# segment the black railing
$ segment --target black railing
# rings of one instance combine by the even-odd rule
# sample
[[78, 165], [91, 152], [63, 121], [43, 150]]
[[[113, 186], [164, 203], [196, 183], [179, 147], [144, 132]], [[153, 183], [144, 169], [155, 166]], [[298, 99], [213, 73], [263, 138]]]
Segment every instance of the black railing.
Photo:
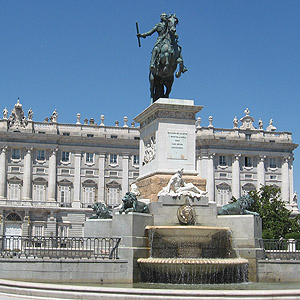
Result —
[[113, 260], [118, 259], [118, 248], [121, 238], [89, 238], [67, 237], [27, 237], [3, 236], [0, 239], [0, 257], [37, 258], [61, 258], [84, 259], [111, 259]]
[[288, 260], [300, 260], [300, 240], [289, 239], [289, 240], [285, 239], [275, 240], [267, 239], [262, 240], [263, 244], [264, 245], [262, 245], [265, 250], [266, 259]]

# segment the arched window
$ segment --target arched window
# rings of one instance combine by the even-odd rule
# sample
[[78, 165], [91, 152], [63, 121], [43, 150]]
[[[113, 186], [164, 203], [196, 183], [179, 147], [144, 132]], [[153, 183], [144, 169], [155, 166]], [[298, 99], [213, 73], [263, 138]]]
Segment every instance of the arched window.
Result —
[[46, 179], [40, 177], [33, 180], [33, 200], [36, 201], [45, 201], [46, 197], [46, 191], [47, 183]]
[[8, 179], [8, 200], [21, 200], [21, 194], [22, 180], [17, 177], [13, 177]]
[[218, 185], [217, 186], [217, 205], [222, 206], [228, 203], [230, 199], [230, 194], [231, 190], [230, 186], [226, 183], [225, 184], [224, 182]]
[[121, 186], [118, 182], [114, 181], [110, 181], [106, 186], [107, 186], [107, 194], [106, 201], [107, 205], [114, 207], [119, 205], [121, 203], [120, 194], [121, 190]]
[[71, 207], [71, 194], [72, 182], [68, 180], [66, 178], [58, 182], [58, 186], [59, 198], [58, 202], [60, 203], [60, 206], [65, 207]]
[[7, 221], [22, 221], [21, 217], [16, 213], [11, 213], [7, 215], [6, 218]]
[[83, 189], [83, 201], [82, 206], [85, 207], [91, 207], [96, 200], [96, 198], [97, 184], [92, 180], [87, 180], [82, 183]]

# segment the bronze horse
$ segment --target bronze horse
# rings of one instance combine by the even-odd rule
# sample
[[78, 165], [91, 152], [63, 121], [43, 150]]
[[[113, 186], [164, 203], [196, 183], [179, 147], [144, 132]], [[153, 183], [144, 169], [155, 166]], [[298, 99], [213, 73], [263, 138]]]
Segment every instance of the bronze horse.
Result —
[[[161, 15], [161, 22], [155, 25], [154, 28], [147, 32], [142, 34], [138, 33], [137, 35], [138, 39], [141, 37], [145, 38], [156, 32], [158, 33], [158, 37], [153, 49], [150, 65], [150, 74], [149, 74], [151, 98], [152, 103], [161, 98], [168, 98], [171, 91], [174, 78], [174, 74], [179, 64], [179, 70], [176, 74], [177, 79], [188, 69], [184, 66], [181, 52], [181, 47], [178, 43], [178, 36], [176, 32], [176, 27], [178, 23], [178, 19], [175, 14], [167, 16], [167, 14], [163, 13]], [[138, 24], [137, 29], [138, 31]]]

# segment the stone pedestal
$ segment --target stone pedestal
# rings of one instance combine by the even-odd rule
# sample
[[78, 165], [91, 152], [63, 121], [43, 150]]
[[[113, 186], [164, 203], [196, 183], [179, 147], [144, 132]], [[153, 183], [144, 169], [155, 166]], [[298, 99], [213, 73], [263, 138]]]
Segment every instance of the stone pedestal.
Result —
[[[151, 202], [149, 206], [150, 211], [153, 215], [153, 222], [155, 226], [165, 225], [172, 226], [176, 226], [180, 225], [177, 215], [177, 212], [180, 207], [186, 204], [186, 199], [183, 197], [172, 197], [167, 195], [165, 196], [160, 196], [157, 202]], [[208, 197], [204, 196], [199, 198], [194, 198], [190, 200], [196, 216], [196, 225], [211, 226], [216, 226], [217, 222], [217, 207], [215, 202], [209, 202]]]
[[153, 175], [162, 173], [165, 174], [173, 174], [179, 169], [184, 168], [184, 174], [197, 175], [195, 163], [195, 151], [196, 147], [195, 142], [196, 138], [195, 127], [195, 119], [196, 113], [202, 109], [202, 106], [195, 106], [193, 100], [172, 99], [160, 98], [137, 116], [134, 120], [140, 124], [140, 179]]
[[257, 261], [265, 256], [264, 251], [261, 247], [260, 241], [262, 234], [262, 221], [260, 217], [251, 215], [229, 215], [225, 216], [217, 216], [217, 225], [231, 228], [233, 234], [234, 244], [233, 246], [239, 255], [249, 261], [249, 281], [255, 282], [258, 280], [257, 275]]
[[120, 214], [115, 211], [112, 219], [88, 219], [84, 225], [84, 237], [120, 237], [121, 239], [118, 250], [119, 259], [125, 262], [121, 272], [123, 273], [118, 275], [122, 280], [118, 279], [118, 282], [126, 282], [130, 283], [139, 281], [140, 271], [137, 262], [136, 262], [138, 258], [145, 257], [145, 258], [149, 256], [149, 248], [145, 234], [145, 227], [149, 225], [153, 225], [153, 217], [151, 214], [139, 213], [135, 213], [131, 212], [127, 214]]
[[112, 235], [112, 219], [87, 219], [85, 223], [84, 224], [84, 237], [111, 237]]

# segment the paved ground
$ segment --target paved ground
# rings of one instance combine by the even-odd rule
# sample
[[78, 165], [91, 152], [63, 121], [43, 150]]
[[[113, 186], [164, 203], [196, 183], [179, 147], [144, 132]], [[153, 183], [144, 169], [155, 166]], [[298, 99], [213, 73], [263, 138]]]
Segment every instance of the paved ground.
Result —
[[56, 300], [53, 298], [47, 298], [35, 297], [21, 296], [17, 296], [16, 294], [16, 296], [0, 293], [0, 300]]

